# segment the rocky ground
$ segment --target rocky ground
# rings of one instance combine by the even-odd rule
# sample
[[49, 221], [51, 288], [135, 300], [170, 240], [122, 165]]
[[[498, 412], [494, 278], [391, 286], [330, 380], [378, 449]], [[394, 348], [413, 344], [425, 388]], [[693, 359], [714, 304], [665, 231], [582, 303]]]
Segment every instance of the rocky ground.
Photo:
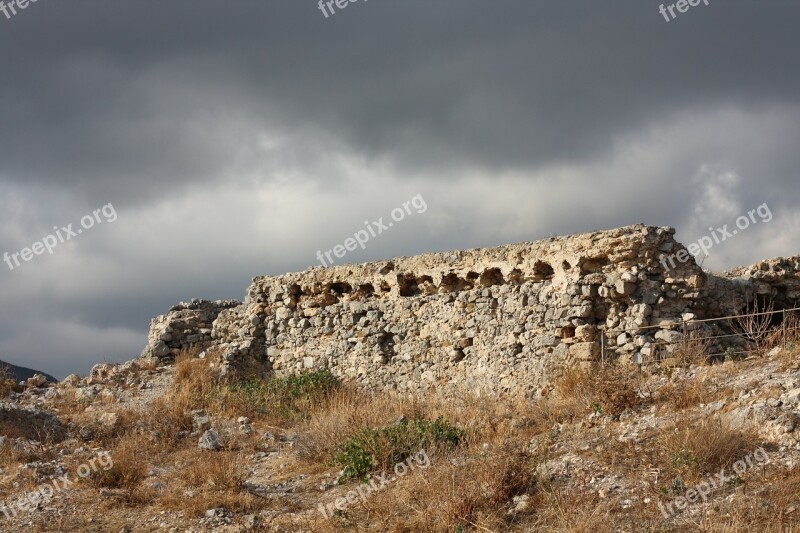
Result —
[[[777, 345], [745, 359], [707, 364], [701, 357], [647, 367], [613, 365], [570, 371], [529, 399], [506, 397], [408, 398], [362, 393], [318, 373], [311, 379], [272, 384], [259, 381], [219, 382], [210, 361], [186, 353], [175, 365], [158, 367], [141, 360], [120, 365], [98, 364], [87, 378], [72, 376], [56, 385], [34, 377], [23, 384], [5, 383], [0, 412], [0, 531], [309, 531], [790, 531], [800, 525], [800, 407], [800, 354], [794, 340], [783, 339]], [[359, 474], [372, 485], [345, 478], [348, 467], [365, 467]]]

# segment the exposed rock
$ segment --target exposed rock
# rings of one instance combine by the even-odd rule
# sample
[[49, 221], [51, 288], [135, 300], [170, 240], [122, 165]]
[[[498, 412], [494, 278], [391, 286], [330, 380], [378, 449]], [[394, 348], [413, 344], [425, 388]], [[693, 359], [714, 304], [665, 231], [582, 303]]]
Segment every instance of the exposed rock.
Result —
[[203, 450], [216, 451], [223, 449], [221, 438], [218, 432], [214, 429], [210, 429], [205, 431], [198, 441], [198, 447]]
[[26, 379], [26, 386], [31, 387], [35, 387], [37, 388], [45, 386], [49, 382], [47, 377], [41, 374], [36, 374], [30, 378]]
[[167, 314], [155, 318], [151, 323], [147, 346], [140, 357], [145, 358], [153, 357], [157, 359], [172, 358], [178, 354], [183, 347], [191, 345], [202, 347], [211, 344], [211, 332], [212, 324], [221, 311], [238, 306], [241, 302], [230, 300], [212, 302], [204, 300], [195, 299], [190, 302], [179, 304], [171, 308]]
[[61, 442], [66, 436], [66, 430], [55, 415], [32, 407], [24, 407], [3, 402], [0, 405], [0, 435], [11, 437], [21, 437], [42, 442]]
[[[491, 248], [441, 253], [362, 264], [310, 269], [304, 272], [254, 279], [243, 303], [198, 301], [177, 306], [153, 321], [145, 355], [169, 359], [190, 345], [221, 354], [220, 372], [292, 374], [327, 367], [338, 377], [366, 388], [415, 392], [434, 389], [443, 393], [457, 388], [534, 394], [568, 359], [585, 363], [605, 357], [639, 363], [673, 351], [689, 331], [707, 336], [731, 333], [732, 324], [697, 321], [740, 313], [757, 294], [770, 294], [777, 308], [788, 307], [800, 296], [800, 258], [779, 258], [719, 275], [706, 274], [690, 257], [686, 262], [672, 261], [665, 254], [676, 254], [686, 249], [674, 240], [672, 228], [637, 225], [611, 230]], [[747, 341], [730, 336], [711, 347], [718, 352]]]

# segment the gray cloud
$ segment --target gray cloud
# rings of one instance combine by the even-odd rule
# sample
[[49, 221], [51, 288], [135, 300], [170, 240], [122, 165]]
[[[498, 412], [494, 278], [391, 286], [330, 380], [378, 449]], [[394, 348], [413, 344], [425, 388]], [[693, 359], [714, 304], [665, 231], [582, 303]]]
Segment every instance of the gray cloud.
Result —
[[768, 201], [776, 217], [712, 251], [707, 264], [719, 268], [769, 255], [789, 254], [800, 231], [797, 212], [800, 122], [800, 56], [795, 25], [800, 6], [791, 1], [712, 0], [667, 24], [658, 13], [659, 2], [574, 0], [545, 2], [452, 0], [437, 2], [376, 0], [354, 4], [326, 20], [311, 0], [263, 3], [174, 0], [167, 3], [77, 0], [73, 2], [37, 2], [10, 21], [0, 15], [0, 48], [4, 51], [0, 97], [0, 251], [15, 251], [110, 201], [118, 208], [120, 218], [13, 272], [0, 270], [0, 357], [62, 375], [103, 359], [133, 357], [141, 346], [149, 319], [180, 299], [241, 297], [251, 276], [303, 269], [315, 263], [315, 250], [331, 246], [415, 194], [423, 193], [431, 209], [349, 257], [348, 261], [501, 243], [640, 222], [675, 225], [686, 242], [743, 211]]

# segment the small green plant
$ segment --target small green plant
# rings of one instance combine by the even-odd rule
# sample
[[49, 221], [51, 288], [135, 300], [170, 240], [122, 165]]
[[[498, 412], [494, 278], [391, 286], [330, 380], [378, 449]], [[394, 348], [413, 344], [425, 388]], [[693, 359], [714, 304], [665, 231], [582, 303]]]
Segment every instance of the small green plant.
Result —
[[690, 467], [697, 465], [698, 461], [692, 452], [692, 451], [686, 448], [682, 448], [681, 450], [673, 455], [672, 460], [673, 465], [675, 468]]
[[601, 405], [597, 402], [592, 402], [591, 407], [593, 410], [595, 415], [602, 415], [602, 409]]
[[724, 353], [724, 359], [727, 361], [732, 361], [736, 359], [736, 354], [735, 350], [731, 347], [727, 347]]
[[235, 406], [238, 411], [254, 417], [265, 415], [271, 415], [293, 420], [307, 418], [312, 410], [326, 400], [340, 385], [339, 380], [328, 370], [320, 370], [302, 374], [272, 379], [267, 381], [258, 379], [244, 381], [230, 385], [226, 390], [218, 395], [219, 401], [230, 406]]
[[369, 474], [379, 468], [387, 469], [405, 460], [412, 454], [418, 451], [441, 447], [451, 448], [459, 445], [464, 437], [464, 432], [441, 417], [433, 421], [423, 420], [401, 421], [396, 424], [377, 429], [368, 428], [363, 430], [340, 446], [333, 458], [333, 464], [344, 468], [338, 482], [356, 478], [365, 480]]

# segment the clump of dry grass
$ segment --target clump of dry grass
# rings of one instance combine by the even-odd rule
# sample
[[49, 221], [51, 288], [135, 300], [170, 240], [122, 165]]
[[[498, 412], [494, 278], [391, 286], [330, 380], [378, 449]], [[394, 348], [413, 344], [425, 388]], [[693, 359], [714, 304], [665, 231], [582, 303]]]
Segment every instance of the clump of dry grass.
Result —
[[785, 323], [780, 328], [776, 328], [772, 333], [769, 340], [771, 347], [781, 347], [779, 359], [781, 361], [783, 370], [792, 369], [797, 369], [800, 365], [800, 315], [793, 312], [786, 317]]
[[487, 531], [506, 531], [527, 512], [511, 513], [514, 496], [531, 495], [536, 491], [539, 478], [538, 467], [542, 458], [531, 455], [519, 442], [509, 442], [497, 448], [483, 450], [474, 448], [465, 453], [450, 457], [443, 455], [431, 455], [428, 467], [414, 471], [394, 482], [381, 492], [374, 493], [365, 501], [354, 504], [334, 520], [322, 522], [313, 531], [339, 531], [342, 527], [355, 530], [363, 530], [369, 526], [381, 531], [410, 532], [420, 531], [437, 532], [469, 531], [479, 529]]
[[757, 489], [749, 489], [747, 496], [743, 495], [732, 500], [718, 503], [714, 512], [702, 517], [699, 525], [702, 531], [712, 533], [731, 533], [743, 531], [756, 531], [768, 533], [784, 533], [788, 531], [795, 531], [800, 523], [800, 469], [795, 469], [776, 471], [768, 482], [761, 484], [755, 479], [753, 485], [758, 485]]
[[194, 350], [184, 350], [176, 357], [175, 366], [174, 386], [169, 395], [169, 400], [178, 410], [188, 411], [194, 409], [205, 409], [211, 407], [218, 395], [221, 382], [217, 372], [212, 368], [208, 359], [201, 359], [197, 358]]
[[703, 365], [709, 363], [709, 355], [712, 339], [698, 331], [689, 331], [674, 348], [671, 354], [671, 358], [677, 359], [681, 366], [688, 367], [694, 365]]
[[726, 391], [717, 387], [709, 380], [705, 380], [698, 376], [693, 376], [695, 377], [682, 379], [675, 382], [668, 383], [659, 390], [657, 396], [659, 400], [673, 410], [680, 411], [716, 401], [724, 397]]
[[417, 421], [444, 419], [464, 431], [461, 441], [467, 446], [477, 443], [493, 445], [504, 443], [509, 434], [533, 436], [530, 421], [530, 404], [527, 400], [495, 397], [485, 397], [469, 394], [445, 399], [434, 395], [404, 396], [392, 393], [366, 394], [343, 385], [334, 392], [327, 403], [312, 412], [310, 417], [296, 427], [299, 437], [297, 447], [299, 456], [306, 460], [325, 462], [330, 459], [342, 443], [366, 431], [394, 425], [402, 420]]
[[396, 397], [384, 394], [365, 397], [352, 388], [344, 387], [332, 395], [327, 406], [314, 412], [311, 417], [300, 425], [300, 439], [298, 443], [298, 453], [305, 459], [324, 461], [331, 457], [338, 445], [365, 428], [384, 426], [394, 420], [398, 420], [408, 412], [408, 402]]
[[0, 363], [0, 398], [6, 398], [9, 394], [15, 390], [16, 384], [15, 380], [13, 379], [8, 366]]
[[236, 512], [251, 512], [260, 506], [259, 499], [245, 490], [244, 484], [247, 474], [246, 461], [239, 453], [230, 451], [208, 452], [194, 449], [183, 451], [172, 460], [178, 473], [172, 480], [171, 490], [158, 500], [158, 504], [166, 508], [186, 511], [193, 516], [200, 516], [208, 509], [223, 508]]
[[675, 426], [657, 435], [657, 445], [661, 454], [664, 470], [687, 481], [697, 480], [703, 475], [717, 472], [724, 468], [728, 468], [735, 462], [758, 447], [758, 438], [752, 431], [736, 429], [722, 418], [716, 417], [693, 421], [682, 420]]
[[136, 501], [135, 494], [140, 484], [147, 476], [148, 466], [146, 462], [146, 455], [142, 454], [142, 447], [139, 439], [131, 438], [122, 442], [110, 452], [111, 464], [110, 468], [96, 468], [86, 478], [86, 482], [97, 488], [119, 489], [123, 491], [126, 500], [132, 503]]
[[197, 451], [192, 453], [184, 465], [180, 469], [178, 478], [189, 487], [198, 489], [225, 490], [236, 490], [240, 489], [245, 477], [244, 460], [237, 452], [223, 451], [213, 453]]
[[144, 447], [143, 451], [159, 451], [172, 449], [180, 444], [178, 433], [191, 431], [192, 427], [191, 418], [181, 405], [172, 402], [170, 397], [155, 399], [145, 410], [125, 409], [116, 412], [117, 420], [113, 425], [92, 425], [93, 435], [94, 440], [106, 447], [112, 447], [131, 439], [137, 440], [139, 446]]
[[555, 379], [551, 393], [534, 405], [532, 411], [533, 418], [541, 427], [546, 428], [583, 417], [593, 412], [604, 415], [617, 416], [626, 410], [633, 408], [643, 403], [639, 393], [644, 377], [636, 370], [621, 364], [608, 364], [589, 369], [570, 367], [564, 370], [563, 374]]
[[[594, 533], [613, 530], [611, 518], [615, 507], [620, 504], [612, 499], [600, 499], [597, 492], [575, 487], [554, 488], [545, 484], [535, 500], [534, 513], [525, 525], [524, 531], [530, 531], [554, 533]], [[644, 531], [643, 525], [637, 516], [636, 520]]]

